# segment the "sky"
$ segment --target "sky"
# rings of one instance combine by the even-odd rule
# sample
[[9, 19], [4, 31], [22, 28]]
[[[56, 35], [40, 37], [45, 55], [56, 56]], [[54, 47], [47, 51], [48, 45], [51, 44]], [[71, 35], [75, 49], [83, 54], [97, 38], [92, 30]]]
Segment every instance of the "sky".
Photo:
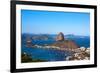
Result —
[[62, 32], [66, 35], [67, 34], [84, 35], [86, 35], [84, 36], [90, 35], [90, 15], [89, 13], [77, 12], [63, 12], [49, 11], [45, 11], [41, 10], [43, 11], [39, 10], [41, 11], [37, 10], [21, 10], [21, 23], [22, 33], [26, 33], [37, 34], [58, 34], [56, 33]]

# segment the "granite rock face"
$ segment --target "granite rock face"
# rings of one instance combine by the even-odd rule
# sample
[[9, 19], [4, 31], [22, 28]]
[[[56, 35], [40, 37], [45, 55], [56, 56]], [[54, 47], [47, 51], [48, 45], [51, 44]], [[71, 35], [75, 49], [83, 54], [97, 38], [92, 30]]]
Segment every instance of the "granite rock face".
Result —
[[66, 40], [64, 39], [64, 35], [61, 31], [57, 36], [56, 39], [57, 43], [56, 41], [53, 45], [52, 43], [52, 46], [60, 47], [60, 48], [73, 49], [77, 49], [79, 46], [72, 40]]
[[64, 41], [64, 34], [61, 32], [57, 35], [56, 40], [57, 41]]

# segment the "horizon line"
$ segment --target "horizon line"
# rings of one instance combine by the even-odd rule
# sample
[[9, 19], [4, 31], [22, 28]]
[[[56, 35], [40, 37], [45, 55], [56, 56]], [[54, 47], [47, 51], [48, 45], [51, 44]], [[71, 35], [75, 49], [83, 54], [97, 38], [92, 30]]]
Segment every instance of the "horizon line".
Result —
[[[73, 34], [67, 33], [69, 34], [63, 34], [66, 35], [73, 35], [84, 36], [89, 36], [91, 35], [87, 35], [77, 34]], [[49, 33], [21, 33], [24, 34], [51, 34]], [[54, 33], [51, 35], [57, 35], [59, 33]]]

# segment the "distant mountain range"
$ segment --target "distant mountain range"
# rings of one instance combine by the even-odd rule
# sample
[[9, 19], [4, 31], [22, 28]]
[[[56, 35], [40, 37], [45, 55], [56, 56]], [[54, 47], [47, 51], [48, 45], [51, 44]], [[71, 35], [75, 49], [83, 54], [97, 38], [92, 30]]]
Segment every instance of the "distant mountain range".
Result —
[[[28, 36], [33, 38], [31, 39], [43, 39], [41, 38], [46, 39], [52, 39], [56, 38], [57, 34], [29, 34], [25, 33], [21, 35], [25, 37]], [[65, 39], [70, 38], [90, 38], [90, 36], [78, 35], [70, 34], [66, 34], [68, 35], [64, 35]]]

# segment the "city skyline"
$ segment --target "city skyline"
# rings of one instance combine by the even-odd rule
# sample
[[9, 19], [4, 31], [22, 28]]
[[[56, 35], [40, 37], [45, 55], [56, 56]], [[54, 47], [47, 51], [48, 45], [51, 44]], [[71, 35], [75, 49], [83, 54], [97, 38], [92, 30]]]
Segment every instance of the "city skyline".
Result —
[[21, 17], [22, 29], [22, 33], [26, 33], [37, 34], [56, 34], [60, 32], [63, 32], [65, 34], [69, 34], [84, 35], [90, 35], [90, 15], [89, 13], [77, 12], [61, 12], [51, 11], [47, 11], [31, 10], [21, 10]]

